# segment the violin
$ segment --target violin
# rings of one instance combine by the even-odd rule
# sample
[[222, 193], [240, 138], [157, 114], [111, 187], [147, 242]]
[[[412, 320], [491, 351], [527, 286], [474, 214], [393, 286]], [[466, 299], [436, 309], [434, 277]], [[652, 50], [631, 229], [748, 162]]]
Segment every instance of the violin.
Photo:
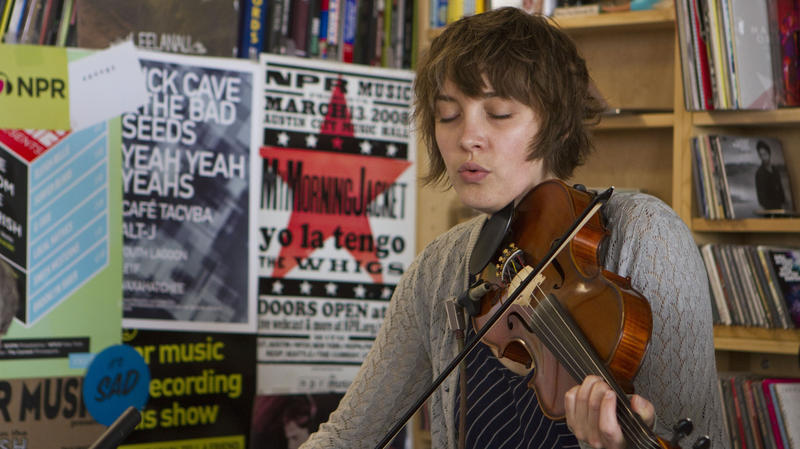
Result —
[[[593, 213], [566, 243], [562, 235], [590, 205], [595, 196], [584, 189], [570, 187], [560, 180], [550, 180], [537, 185], [512, 209], [498, 215], [501, 224], [488, 224], [483, 229], [496, 234], [488, 237], [488, 242], [475, 248], [478, 254], [470, 263], [470, 276], [487, 292], [480, 298], [478, 311], [471, 313], [474, 329], [482, 329], [493, 316], [495, 324], [482, 335], [481, 342], [488, 345], [501, 362], [514, 369], [535, 370], [528, 386], [535, 390], [542, 411], [552, 419], [563, 419], [565, 414], [564, 394], [588, 375], [597, 375], [604, 379], [617, 395], [617, 416], [624, 435], [633, 448], [678, 449], [677, 440], [691, 431], [691, 421], [683, 420], [677, 425], [671, 443], [659, 438], [632, 410], [627, 395], [633, 393], [633, 379], [638, 371], [649, 343], [652, 329], [652, 315], [648, 301], [630, 285], [630, 280], [604, 269], [601, 256], [608, 233], [600, 213]], [[526, 286], [522, 280], [530, 279], [533, 269], [559, 245], [564, 245]], [[711, 441], [703, 436], [693, 447], [708, 447]], [[509, 292], [516, 291], [523, 288], [512, 304], [504, 304], [509, 300]], [[502, 305], [506, 307], [499, 318], [494, 317]], [[507, 229], [498, 237], [498, 227]]]
[[[648, 301], [630, 285], [630, 280], [604, 269], [601, 263], [605, 239], [609, 234], [598, 211], [613, 189], [597, 194], [590, 193], [584, 188], [570, 187], [560, 180], [548, 180], [536, 186], [517, 205], [511, 204], [496, 213], [485, 223], [469, 261], [470, 286], [454, 303], [464, 308], [471, 317], [476, 334], [433, 381], [428, 388], [374, 448], [384, 448], [419, 408], [478, 344], [487, 344], [500, 360], [535, 372], [528, 387], [535, 389], [542, 411], [552, 419], [564, 419], [564, 393], [589, 375], [598, 375], [615, 391], [617, 399], [617, 417], [626, 439], [632, 447], [648, 449], [681, 449], [677, 442], [690, 433], [694, 427], [689, 419], [682, 419], [673, 426], [673, 434], [669, 442], [657, 437], [632, 409], [626, 394], [633, 392], [633, 380], [641, 364], [649, 342], [652, 329], [652, 316]], [[706, 435], [695, 440], [692, 449], [708, 449], [711, 441]]]

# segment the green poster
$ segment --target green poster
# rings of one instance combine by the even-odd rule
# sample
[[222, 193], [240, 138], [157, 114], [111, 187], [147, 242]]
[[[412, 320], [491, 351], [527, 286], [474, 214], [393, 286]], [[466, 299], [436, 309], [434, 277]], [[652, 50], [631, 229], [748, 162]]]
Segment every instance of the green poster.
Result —
[[121, 340], [122, 238], [120, 120], [115, 119], [78, 131], [0, 130], [0, 275], [0, 283], [4, 292], [0, 316], [9, 316], [8, 311], [15, 313], [6, 334], [0, 333], [0, 379], [82, 375], [92, 356]]

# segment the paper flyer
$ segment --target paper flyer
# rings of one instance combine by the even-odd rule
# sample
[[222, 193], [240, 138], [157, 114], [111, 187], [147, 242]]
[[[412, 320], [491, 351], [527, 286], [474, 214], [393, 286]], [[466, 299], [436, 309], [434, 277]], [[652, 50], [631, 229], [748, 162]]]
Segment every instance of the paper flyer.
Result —
[[409, 125], [413, 75], [408, 71], [359, 66], [262, 54], [261, 65], [265, 72], [263, 141], [260, 151], [260, 178], [257, 240], [258, 268], [258, 393], [265, 395], [345, 391], [375, 338], [396, 283], [411, 263], [415, 250], [416, 166], [416, 142]]
[[256, 64], [238, 60], [165, 54], [141, 51], [140, 59], [150, 100], [137, 110], [122, 115], [124, 274], [124, 326], [138, 328], [254, 332], [256, 320], [254, 268], [248, 248], [251, 237], [255, 196], [251, 194], [251, 171], [255, 155], [251, 151], [260, 135], [257, 125], [259, 107], [254, 102], [254, 90], [259, 81]]
[[201, 449], [214, 448], [245, 449], [250, 427], [254, 391], [255, 363], [252, 355], [255, 350], [255, 335], [249, 334], [125, 329], [123, 340], [141, 354], [150, 370], [149, 399], [141, 411], [142, 421], [119, 448], [124, 449], [159, 449], [164, 448]]
[[[0, 271], [3, 288], [3, 310], [17, 310], [6, 335], [0, 337], [0, 378], [14, 378], [82, 375], [92, 354], [120, 341], [122, 248], [120, 130], [119, 119], [101, 123], [77, 132], [36, 130], [0, 130]], [[6, 288], [13, 284], [13, 292]]]

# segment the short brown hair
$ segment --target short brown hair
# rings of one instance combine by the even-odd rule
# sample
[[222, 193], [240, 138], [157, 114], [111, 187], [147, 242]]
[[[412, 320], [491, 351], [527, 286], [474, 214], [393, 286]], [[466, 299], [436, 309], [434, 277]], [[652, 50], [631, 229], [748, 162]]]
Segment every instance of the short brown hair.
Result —
[[414, 114], [422, 138], [427, 147], [431, 163], [428, 174], [424, 178], [425, 183], [437, 183], [445, 177], [445, 166], [435, 139], [435, 101], [446, 80], [453, 82], [465, 95], [478, 97], [485, 88], [483, 78], [484, 74], [498, 96], [514, 99], [532, 108], [540, 116], [540, 129], [529, 149], [528, 160], [541, 159], [545, 170], [563, 179], [570, 178], [575, 167], [583, 163], [591, 148], [586, 122], [595, 120], [604, 108], [603, 101], [593, 94], [586, 64], [571, 39], [542, 15], [529, 14], [517, 8], [506, 7], [463, 18], [447, 26], [440, 35], [433, 39], [429, 48], [420, 58], [414, 86], [416, 96]]

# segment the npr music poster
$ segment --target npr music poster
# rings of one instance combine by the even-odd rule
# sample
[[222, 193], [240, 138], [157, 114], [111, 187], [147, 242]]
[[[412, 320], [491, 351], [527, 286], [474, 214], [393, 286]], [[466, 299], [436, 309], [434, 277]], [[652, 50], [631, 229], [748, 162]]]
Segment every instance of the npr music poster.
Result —
[[264, 83], [263, 139], [260, 154], [259, 186], [252, 189], [258, 200], [256, 252], [258, 256], [258, 394], [266, 395], [345, 391], [373, 342], [396, 284], [413, 259], [415, 250], [416, 168], [416, 141], [409, 127], [413, 76], [412, 72], [261, 54]]

